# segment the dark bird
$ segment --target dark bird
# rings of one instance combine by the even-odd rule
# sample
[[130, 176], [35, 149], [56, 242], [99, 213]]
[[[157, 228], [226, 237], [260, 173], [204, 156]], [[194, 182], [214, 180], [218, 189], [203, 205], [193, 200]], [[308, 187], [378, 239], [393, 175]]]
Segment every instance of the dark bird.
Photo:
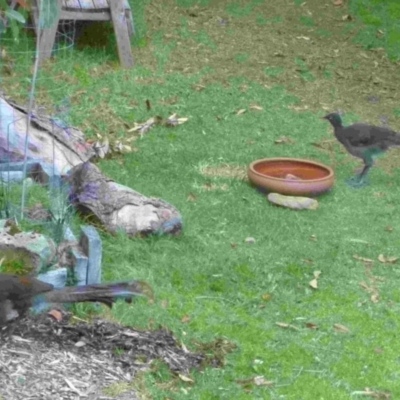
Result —
[[350, 154], [363, 160], [364, 166], [361, 173], [349, 179], [348, 184], [353, 187], [360, 187], [367, 183], [365, 179], [369, 170], [373, 165], [375, 158], [385, 152], [391, 147], [400, 146], [400, 134], [388, 128], [375, 126], [362, 123], [357, 123], [347, 126], [343, 126], [341, 118], [338, 113], [330, 113], [323, 117], [330, 122], [334, 129], [334, 134], [336, 138], [346, 149]]
[[23, 317], [27, 312], [34, 302], [41, 306], [48, 306], [52, 303], [100, 302], [105, 304], [111, 308], [114, 301], [118, 299], [123, 299], [130, 304], [132, 297], [138, 295], [144, 295], [150, 298], [153, 298], [152, 288], [145, 282], [138, 280], [127, 282], [112, 283], [65, 287], [61, 289], [54, 289], [53, 285], [41, 281], [33, 277], [27, 276], [20, 276], [4, 273], [0, 273], [0, 327], [17, 318]]

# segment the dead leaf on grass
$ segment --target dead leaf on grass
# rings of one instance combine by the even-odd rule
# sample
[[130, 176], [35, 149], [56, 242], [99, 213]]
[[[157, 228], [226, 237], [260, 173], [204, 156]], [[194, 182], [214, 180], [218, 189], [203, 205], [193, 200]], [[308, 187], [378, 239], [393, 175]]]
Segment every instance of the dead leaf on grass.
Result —
[[349, 328], [348, 328], [344, 325], [339, 323], [335, 323], [333, 326], [334, 330], [337, 332], [344, 333], [348, 333], [350, 332]]
[[190, 319], [189, 315], [185, 314], [181, 319], [181, 322], [185, 323], [189, 321]]
[[257, 386], [272, 386], [274, 382], [266, 380], [264, 376], [257, 376], [255, 377], [254, 378], [254, 384]]
[[218, 185], [213, 183], [208, 182], [200, 186], [205, 190], [224, 190], [224, 191], [228, 189], [228, 185], [226, 184], [222, 184]]
[[293, 325], [287, 323], [281, 322], [276, 322], [276, 325], [283, 328], [290, 328], [295, 330], [299, 330], [299, 328]]
[[318, 288], [318, 284], [317, 280], [319, 276], [321, 273], [321, 271], [314, 271], [313, 274], [314, 275], [314, 279], [313, 279], [309, 282], [309, 286], [314, 289], [316, 289]]
[[343, 4], [343, 0], [334, 0], [333, 3], [334, 6], [342, 6]]
[[379, 302], [379, 293], [373, 293], [370, 298], [371, 302], [375, 303]]
[[128, 132], [135, 132], [139, 133], [140, 136], [142, 136], [151, 128], [156, 124], [160, 117], [151, 117], [146, 121], [142, 123], [140, 123], [134, 122], [134, 127], [128, 130]]
[[360, 284], [359, 285], [364, 289], [368, 291], [372, 290], [370, 286], [366, 285], [368, 284], [363, 281], [358, 283]]
[[318, 288], [318, 284], [317, 279], [313, 279], [309, 282], [309, 286], [314, 289], [317, 289]]
[[379, 254], [378, 259], [381, 263], [387, 263], [392, 264], [397, 262], [399, 258], [400, 257], [390, 256], [386, 256], [382, 254]]
[[196, 195], [190, 192], [189, 194], [188, 192], [187, 199], [189, 201], [195, 201], [197, 199]]
[[235, 382], [241, 385], [245, 389], [251, 389], [252, 385], [261, 386], [272, 386], [274, 382], [266, 380], [264, 376], [260, 375], [260, 376], [251, 377], [249, 378], [239, 379], [235, 379]]
[[388, 400], [392, 397], [391, 396], [390, 392], [386, 391], [382, 391], [372, 390], [370, 388], [366, 388], [362, 391], [356, 391], [352, 392], [352, 395], [360, 395], [369, 396], [377, 400]]
[[174, 113], [167, 118], [164, 124], [166, 126], [174, 126], [182, 124], [189, 120], [185, 117], [178, 118], [176, 113]]
[[275, 140], [274, 143], [277, 144], [291, 144], [295, 142], [290, 138], [291, 137], [286, 136], [281, 136]]
[[374, 263], [373, 262], [373, 260], [368, 258], [363, 257], [356, 254], [354, 254], [353, 257], [354, 259], [370, 264]]
[[245, 113], [246, 111], [246, 109], [238, 109], [240, 110], [236, 110], [235, 113], [236, 115], [240, 115]]
[[252, 104], [254, 105], [250, 105], [249, 108], [249, 109], [254, 110], [260, 111], [264, 109], [263, 108], [257, 104]]
[[110, 151], [110, 147], [109, 142], [107, 138], [106, 138], [102, 141], [97, 141], [94, 143], [92, 147], [97, 157], [99, 157], [103, 159]]
[[314, 323], [310, 322], [306, 322], [305, 325], [307, 328], [312, 329], [318, 329], [318, 325]]
[[194, 380], [185, 375], [178, 373], [178, 377], [184, 382], [190, 383], [194, 383]]

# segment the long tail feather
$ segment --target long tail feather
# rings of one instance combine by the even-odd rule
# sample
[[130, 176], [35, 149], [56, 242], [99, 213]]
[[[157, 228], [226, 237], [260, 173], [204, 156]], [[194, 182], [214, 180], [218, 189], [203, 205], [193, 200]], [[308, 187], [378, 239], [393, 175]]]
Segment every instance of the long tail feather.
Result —
[[100, 302], [105, 304], [111, 308], [114, 301], [118, 299], [123, 299], [130, 304], [134, 296], [141, 295], [153, 299], [153, 292], [150, 286], [144, 281], [135, 280], [130, 282], [124, 282], [101, 284], [97, 284], [82, 286], [65, 287], [65, 288], [44, 293], [41, 295], [42, 299], [49, 303], [65, 303], [88, 302]]

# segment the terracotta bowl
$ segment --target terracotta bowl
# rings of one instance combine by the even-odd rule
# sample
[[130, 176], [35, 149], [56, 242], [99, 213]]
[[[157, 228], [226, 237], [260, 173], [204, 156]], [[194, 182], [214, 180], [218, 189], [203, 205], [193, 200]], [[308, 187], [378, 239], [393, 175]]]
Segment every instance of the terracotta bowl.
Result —
[[248, 176], [251, 182], [258, 187], [269, 192], [274, 192], [287, 195], [300, 196], [316, 196], [329, 190], [332, 186], [334, 182], [334, 173], [332, 169], [325, 165], [311, 160], [291, 158], [267, 158], [253, 161], [248, 168]]

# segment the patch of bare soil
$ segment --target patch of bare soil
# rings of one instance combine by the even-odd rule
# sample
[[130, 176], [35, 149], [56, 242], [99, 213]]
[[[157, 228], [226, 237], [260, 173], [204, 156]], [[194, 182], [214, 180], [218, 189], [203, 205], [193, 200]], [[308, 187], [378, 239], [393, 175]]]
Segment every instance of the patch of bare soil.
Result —
[[[136, 372], [148, 368], [152, 360], [158, 359], [166, 364], [172, 372], [187, 374], [191, 368], [199, 367], [206, 357], [200, 353], [193, 353], [178, 344], [170, 331], [161, 328], [153, 331], [139, 331], [129, 327], [124, 327], [114, 323], [98, 319], [89, 323], [72, 317], [68, 314], [59, 322], [45, 314], [30, 316], [6, 327], [0, 333], [0, 398], [7, 400], [29, 399], [33, 400], [74, 399], [108, 399], [133, 400], [137, 398], [131, 382]], [[107, 388], [114, 384], [123, 384], [124, 390], [115, 396], [106, 396]], [[214, 360], [217, 365], [219, 360]]]
[[[169, 52], [164, 68], [165, 72], [195, 73], [201, 67], [207, 67], [209, 71], [200, 78], [198, 88], [210, 82], [221, 82], [227, 85], [230, 77], [242, 76], [268, 87], [279, 84], [298, 97], [299, 103], [290, 107], [297, 111], [314, 110], [322, 114], [336, 110], [360, 115], [363, 121], [379, 125], [389, 125], [400, 132], [400, 117], [391, 112], [400, 105], [400, 92], [398, 88], [399, 62], [393, 62], [388, 59], [383, 49], [366, 50], [352, 40], [359, 27], [354, 16], [350, 15], [345, 2], [338, 6], [327, 0], [309, 0], [297, 6], [293, 0], [261, 2], [250, 9], [249, 2], [220, 0], [205, 6], [195, 5], [186, 8], [176, 6], [175, 0], [165, 0], [162, 4], [153, 2], [146, 5], [145, 14], [148, 38], [156, 32], [161, 32], [165, 47]], [[138, 50], [138, 58], [141, 64], [153, 69], [156, 64], [157, 46], [149, 42], [147, 47]], [[400, 167], [400, 151], [393, 150], [391, 155], [379, 160], [377, 164], [389, 173], [393, 167]], [[236, 12], [228, 12], [235, 5]], [[325, 131], [331, 133], [330, 127]]]

